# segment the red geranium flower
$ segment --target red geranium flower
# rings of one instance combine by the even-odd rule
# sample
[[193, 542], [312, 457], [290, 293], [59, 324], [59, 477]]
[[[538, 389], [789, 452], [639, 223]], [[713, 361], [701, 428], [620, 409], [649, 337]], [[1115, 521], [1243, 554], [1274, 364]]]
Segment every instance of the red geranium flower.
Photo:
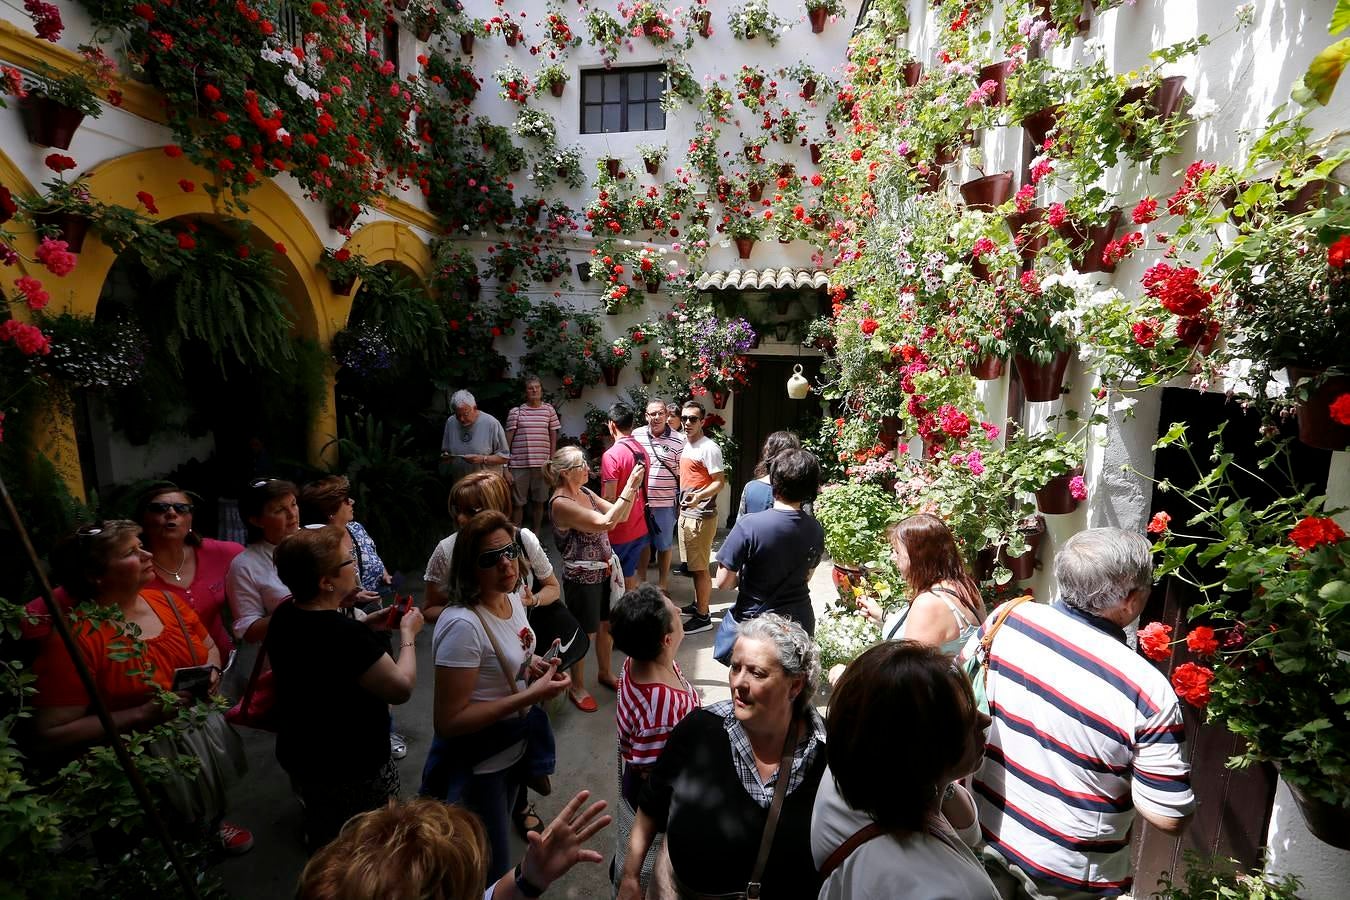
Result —
[[1332, 403], [1329, 410], [1330, 415], [1333, 420], [1342, 425], [1350, 425], [1350, 392], [1339, 396]]
[[1148, 658], [1155, 661], [1163, 661], [1170, 655], [1171, 627], [1159, 622], [1153, 622], [1138, 631], [1139, 646], [1144, 655]]
[[186, 232], [179, 232], [177, 235], [177, 242], [180, 249], [190, 250], [195, 248], [196, 242], [192, 235]]
[[51, 170], [59, 174], [77, 167], [77, 163], [73, 158], [57, 153], [52, 153], [45, 158], [44, 163]]
[[136, 195], [137, 199], [146, 209], [150, 214], [157, 214], [158, 210], [153, 196], [149, 193], [145, 191], [138, 191]]
[[193, 181], [186, 179], [181, 179], [177, 182], [182, 191], [190, 193], [194, 191], [196, 186]]
[[0, 185], [0, 225], [10, 220], [17, 211], [17, 205], [13, 198], [12, 193], [7, 187]]
[[860, 329], [864, 335], [870, 335], [874, 333], [880, 325], [876, 320], [869, 318], [864, 318], [860, 325]]
[[1332, 267], [1338, 269], [1343, 269], [1348, 259], [1350, 259], [1350, 235], [1344, 235], [1329, 247], [1328, 252], [1328, 264]]
[[1323, 543], [1338, 543], [1346, 539], [1346, 534], [1332, 518], [1305, 517], [1290, 531], [1290, 538], [1296, 545], [1305, 550], [1311, 550]]
[[1199, 656], [1212, 656], [1218, 649], [1219, 643], [1212, 628], [1207, 626], [1196, 626], [1187, 635], [1185, 639], [1189, 650]]
[[1136, 224], [1147, 224], [1157, 219], [1156, 210], [1158, 205], [1157, 201], [1150, 197], [1146, 197], [1140, 201], [1132, 211], [1132, 221]]
[[165, 155], [171, 158], [177, 158], [183, 156], [183, 151], [181, 147], [173, 144], [164, 146], [163, 151]]
[[1210, 684], [1215, 676], [1212, 669], [1191, 662], [1187, 662], [1178, 667], [1172, 674], [1171, 682], [1178, 695], [1192, 705], [1202, 709], [1211, 699]]
[[1147, 532], [1154, 534], [1160, 534], [1164, 533], [1168, 530], [1171, 517], [1166, 511], [1160, 511], [1153, 516], [1146, 528]]

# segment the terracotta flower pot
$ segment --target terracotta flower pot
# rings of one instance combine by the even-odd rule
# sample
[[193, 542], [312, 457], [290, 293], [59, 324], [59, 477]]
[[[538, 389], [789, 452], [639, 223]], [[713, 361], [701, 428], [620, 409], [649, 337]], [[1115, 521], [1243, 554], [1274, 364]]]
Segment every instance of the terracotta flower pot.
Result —
[[651, 175], [655, 175], [659, 172], [660, 163], [659, 161], [650, 159], [644, 159], [644, 167], [647, 173]]
[[751, 258], [751, 255], [756, 239], [752, 237], [748, 238], [735, 238], [735, 243], [740, 259], [747, 260]]
[[1024, 262], [1033, 262], [1040, 251], [1045, 249], [1049, 241], [1049, 234], [1047, 229], [1039, 227], [1045, 218], [1045, 209], [1041, 207], [1032, 207], [1025, 212], [1008, 214], [1005, 219], [1014, 236], [1022, 258]]
[[762, 183], [752, 182], [747, 187], [749, 198], [752, 202], [758, 202], [762, 199], [764, 186]]
[[57, 239], [66, 241], [68, 250], [73, 253], [80, 253], [91, 221], [83, 215], [66, 212], [34, 213], [34, 220], [39, 227], [45, 229], [57, 229]]
[[349, 231], [354, 224], [361, 211], [359, 205], [355, 208], [329, 205], [327, 212], [327, 220], [330, 228], [341, 231]]
[[517, 28], [513, 28], [504, 34], [505, 41], [508, 47], [515, 47], [521, 38], [520, 32]]
[[930, 166], [926, 175], [918, 175], [918, 179], [920, 186], [920, 193], [935, 193], [940, 189], [945, 180], [945, 172], [942, 168], [935, 166]]
[[990, 381], [1000, 378], [1005, 370], [1005, 361], [1003, 357], [989, 356], [981, 359], [971, 366], [970, 370], [972, 375], [978, 380]]
[[1006, 105], [1007, 101], [1006, 86], [1006, 77], [1012, 62], [1007, 60], [982, 67], [979, 71], [977, 77], [977, 84], [982, 85], [987, 81], [994, 81], [998, 84], [994, 91], [984, 102], [989, 106], [1000, 107]]
[[691, 222], [696, 225], [706, 227], [709, 222], [709, 214], [705, 211], [701, 211], [691, 215]]
[[[1330, 417], [1330, 406], [1341, 395], [1350, 392], [1350, 375], [1336, 375], [1328, 378], [1314, 389], [1308, 400], [1297, 403], [1297, 412], [1300, 442], [1310, 446], [1330, 450], [1344, 450], [1350, 447], [1350, 426], [1342, 425]], [[1288, 366], [1288, 373], [1291, 384], [1296, 385], [1303, 380], [1315, 378], [1323, 373], [1319, 370]]]
[[418, 41], [423, 43], [427, 42], [430, 38], [434, 29], [435, 25], [434, 21], [427, 21], [416, 25], [415, 32], [415, 36]]
[[828, 10], [822, 7], [808, 10], [808, 17], [812, 28], [812, 32], [818, 34], [823, 32], [828, 14]]
[[20, 112], [30, 141], [41, 146], [68, 150], [75, 134], [85, 116], [82, 112], [64, 105], [42, 94], [33, 92], [20, 101]]
[[563, 97], [565, 89], [565, 82], [561, 81], [555, 81], [550, 83], [550, 92], [553, 97], [558, 98]]
[[697, 30], [701, 37], [708, 38], [711, 34], [711, 12], [708, 10], [701, 10], [695, 14], [695, 20], [697, 23]]
[[462, 52], [466, 54], [472, 54], [474, 49], [475, 37], [474, 33], [470, 32], [460, 33], [459, 40]]
[[1169, 119], [1178, 112], [1185, 94], [1184, 88], [1185, 76], [1170, 76], [1162, 79], [1160, 83], [1152, 88], [1139, 86], [1128, 89], [1123, 95], [1118, 107], [1141, 101], [1148, 97], [1148, 117], [1163, 120]]
[[730, 398], [730, 392], [724, 389], [713, 389], [710, 393], [715, 410], [724, 410]]
[[659, 279], [650, 279], [645, 282], [645, 289], [647, 294], [658, 294], [660, 291], [661, 283]]
[[582, 397], [583, 385], [574, 381], [573, 383], [563, 385], [563, 389], [566, 396], [572, 399], [576, 399]]
[[810, 158], [813, 165], [819, 165], [822, 157], [822, 147], [818, 144], [812, 142], [809, 146]]
[[1309, 831], [1320, 840], [1334, 847], [1344, 850], [1350, 850], [1350, 808], [1343, 806], [1335, 806], [1314, 796], [1308, 795], [1297, 786], [1285, 780], [1285, 783], [1294, 799]]
[[639, 372], [641, 380], [644, 385], [649, 385], [653, 382], [655, 375], [655, 371], [641, 370]]
[[1056, 229], [1059, 234], [1068, 243], [1073, 254], [1073, 266], [1081, 273], [1101, 272], [1112, 273], [1116, 270], [1116, 263], [1106, 264], [1101, 257], [1107, 244], [1113, 239], [1122, 218], [1122, 210], [1114, 207], [1109, 213], [1107, 222], [1103, 225], [1091, 226], [1085, 230], [1074, 221], [1066, 221]]
[[803, 99], [808, 101], [813, 98], [817, 89], [817, 82], [813, 79], [809, 79], [803, 83], [801, 95]]
[[957, 148], [948, 146], [940, 148], [935, 152], [934, 163], [938, 166], [945, 166], [954, 163], [957, 157]]
[[393, 0], [393, 5], [396, 10], [401, 11], [406, 11], [409, 5], [410, 0]]
[[605, 384], [610, 387], [616, 387], [620, 370], [619, 366], [602, 366], [601, 369]]
[[851, 592], [851, 588], [860, 584], [864, 573], [861, 568], [849, 565], [834, 563], [832, 567], [831, 575], [832, 581], [841, 597]]
[[902, 68], [904, 80], [908, 87], [915, 87], [921, 79], [923, 71], [923, 64], [917, 61], [904, 64]]
[[1041, 488], [1035, 491], [1037, 509], [1044, 514], [1061, 515], [1071, 513], [1078, 508], [1079, 502], [1070, 492], [1070, 482], [1074, 477], [1082, 475], [1082, 467], [1077, 467], [1069, 472], [1052, 478]]
[[330, 277], [329, 281], [332, 292], [336, 295], [341, 296], [349, 296], [355, 284], [355, 276], [351, 276], [341, 281], [335, 280]]
[[1001, 564], [1011, 570], [1014, 580], [1023, 581], [1033, 577], [1039, 564], [1039, 554], [1045, 531], [1045, 525], [1040, 516], [1036, 516], [1034, 525], [1024, 527], [1019, 529], [1024, 535], [1028, 545], [1028, 551], [1019, 557], [1010, 557], [1004, 548], [1000, 548], [998, 559]]
[[609, 176], [613, 178], [617, 178], [620, 172], [621, 161], [616, 158], [607, 158], [605, 161], [606, 169]]
[[583, 262], [576, 265], [576, 269], [579, 280], [583, 283], [589, 283], [591, 279], [591, 262]]
[[1055, 127], [1061, 107], [1060, 103], [1040, 109], [1022, 120], [1022, 126], [1034, 146], [1039, 149], [1044, 145], [1050, 131]]
[[894, 451], [898, 445], [901, 423], [900, 416], [884, 416], [880, 422], [880, 429], [878, 435], [878, 441], [887, 451]]
[[1040, 363], [1019, 354], [1014, 357], [1014, 363], [1023, 386], [1025, 398], [1030, 402], [1046, 402], [1058, 399], [1063, 392], [1064, 378], [1070, 356], [1070, 351], [1066, 350], [1057, 353], [1050, 363]]
[[1007, 201], [1011, 195], [1011, 187], [1013, 174], [1010, 170], [976, 179], [962, 184], [959, 188], [963, 198], [971, 209], [990, 211], [995, 207]]

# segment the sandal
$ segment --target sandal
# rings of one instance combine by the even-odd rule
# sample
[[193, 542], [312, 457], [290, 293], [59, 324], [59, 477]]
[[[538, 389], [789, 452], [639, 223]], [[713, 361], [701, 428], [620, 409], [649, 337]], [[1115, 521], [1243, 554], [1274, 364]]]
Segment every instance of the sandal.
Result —
[[524, 808], [512, 814], [513, 823], [522, 840], [528, 842], [528, 834], [532, 832], [542, 834], [544, 830], [544, 823], [542, 819], [537, 813], [533, 804], [527, 804]]

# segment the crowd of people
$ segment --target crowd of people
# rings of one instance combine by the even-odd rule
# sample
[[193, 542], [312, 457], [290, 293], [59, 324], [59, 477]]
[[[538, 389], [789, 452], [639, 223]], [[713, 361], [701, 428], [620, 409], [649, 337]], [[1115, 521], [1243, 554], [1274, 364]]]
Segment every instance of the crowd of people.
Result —
[[[173, 483], [154, 483], [137, 501], [135, 518], [84, 525], [52, 551], [56, 604], [78, 614], [73, 635], [118, 732], [150, 731], [191, 706], [190, 725], [158, 733], [150, 754], [185, 764], [161, 786], [167, 816], [238, 854], [253, 845], [248, 829], [225, 818], [231, 786], [245, 773], [241, 742], [213, 698], [240, 642], [259, 645], [241, 710], [267, 699], [279, 760], [299, 801], [310, 860], [299, 886], [301, 898], [536, 896], [576, 864], [609, 862], [615, 897], [1090, 898], [1130, 891], [1129, 835], [1136, 816], [1169, 834], [1183, 830], [1193, 809], [1179, 700], [1165, 677], [1128, 646], [1125, 629], [1141, 615], [1153, 582], [1149, 542], [1139, 533], [1098, 527], [1075, 534], [1056, 554], [1054, 602], [1008, 601], [989, 611], [949, 528], [935, 515], [911, 515], [888, 530], [892, 559], [910, 592], [898, 612], [862, 600], [859, 614], [876, 620], [881, 640], [848, 665], [821, 673], [809, 581], [823, 554], [823, 530], [810, 511], [822, 479], [818, 461], [787, 431], [770, 435], [733, 527], [714, 554], [718, 498], [729, 482], [720, 447], [704, 433], [705, 407], [653, 399], [641, 413], [618, 403], [607, 412], [611, 442], [595, 473], [581, 448], [559, 445], [560, 421], [533, 378], [503, 428], [466, 390], [455, 393], [442, 447], [455, 531], [438, 543], [426, 566], [422, 606], [385, 602], [391, 576], [356, 515], [348, 479], [332, 475], [301, 486], [274, 477], [254, 480], [238, 496], [247, 546], [201, 537], [194, 528], [195, 495]], [[615, 692], [616, 801], [612, 809], [581, 791], [547, 825], [529, 797], [550, 795], [557, 758], [546, 702], [562, 696], [584, 715], [600, 709], [591, 688]], [[25, 627], [36, 652], [35, 741], [55, 763], [109, 738], [71, 656], [40, 614]], [[432, 738], [415, 800], [404, 800], [397, 761], [409, 751], [393, 715], [418, 689], [416, 637], [431, 622]], [[714, 635], [713, 656], [726, 666], [730, 699], [707, 706], [676, 660], [686, 635], [712, 629], [712, 588], [736, 592]], [[695, 598], [682, 609], [669, 596], [676, 543]], [[614, 821], [611, 853], [583, 846]], [[512, 858], [511, 829], [527, 840], [523, 859]], [[817, 711], [820, 683], [832, 685], [825, 717]]]

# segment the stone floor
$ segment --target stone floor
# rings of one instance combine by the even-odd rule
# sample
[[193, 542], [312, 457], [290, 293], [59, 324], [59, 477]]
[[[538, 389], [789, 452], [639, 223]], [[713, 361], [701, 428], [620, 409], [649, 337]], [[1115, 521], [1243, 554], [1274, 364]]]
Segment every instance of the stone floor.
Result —
[[[251, 771], [232, 797], [229, 819], [253, 830], [256, 843], [252, 852], [220, 864], [212, 872], [223, 881], [231, 897], [253, 900], [294, 897], [295, 884], [306, 860], [300, 837], [300, 810], [290, 790], [287, 777], [275, 761], [272, 735], [243, 729]], [[593, 796], [613, 803], [616, 796], [614, 694], [591, 683], [590, 688], [601, 706], [598, 712], [586, 715], [561, 698], [548, 709], [557, 739], [558, 762], [552, 797], [539, 799], [536, 806], [547, 822], [577, 790], [589, 789]], [[396, 709], [396, 726], [408, 738], [409, 752], [400, 765], [404, 796], [414, 795], [420, 782], [420, 773], [431, 739], [432, 671], [429, 626], [417, 638], [419, 686], [409, 703]], [[678, 659], [689, 681], [702, 692], [704, 705], [729, 698], [727, 670], [711, 657], [714, 629], [686, 637]], [[607, 864], [578, 866], [549, 890], [549, 897], [601, 898], [610, 896]], [[818, 568], [811, 586], [818, 614], [834, 595], [827, 563]], [[693, 601], [692, 580], [672, 575], [672, 597], [680, 605]], [[714, 592], [712, 604], [714, 623], [734, 599], [734, 592]], [[613, 835], [607, 828], [590, 843], [608, 857], [612, 852]], [[236, 672], [247, 673], [253, 661], [241, 653]], [[516, 841], [516, 853], [523, 853], [523, 843]], [[623, 658], [616, 650], [616, 671]], [[594, 679], [593, 658], [587, 676]]]

